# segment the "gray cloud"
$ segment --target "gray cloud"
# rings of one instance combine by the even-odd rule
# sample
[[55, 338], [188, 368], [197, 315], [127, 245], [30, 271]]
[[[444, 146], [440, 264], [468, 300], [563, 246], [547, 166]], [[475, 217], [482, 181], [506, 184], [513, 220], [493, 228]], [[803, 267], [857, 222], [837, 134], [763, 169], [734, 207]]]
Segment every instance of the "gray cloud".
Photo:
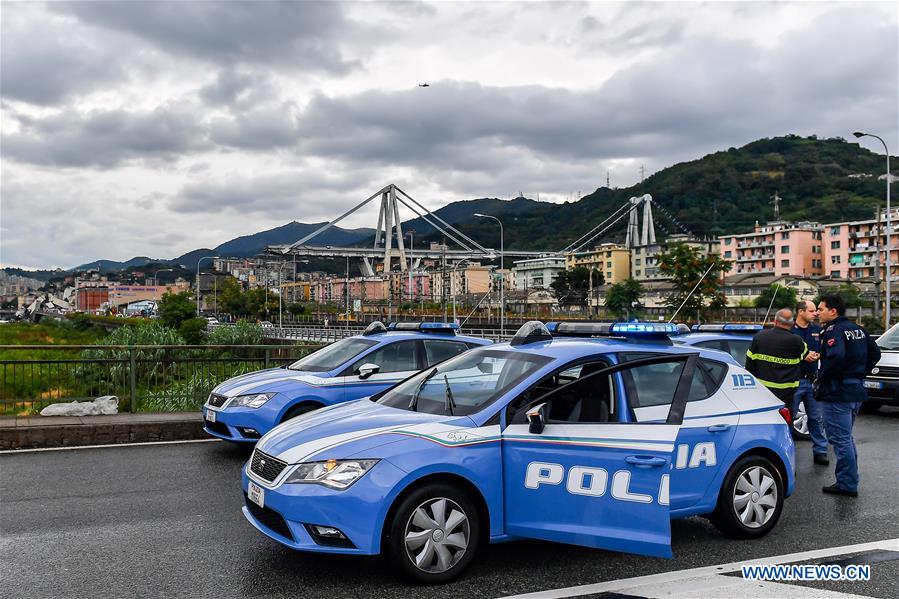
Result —
[[99, 2], [51, 3], [53, 10], [76, 16], [84, 23], [130, 33], [173, 55], [182, 55], [223, 64], [247, 63], [276, 64], [289, 68], [344, 75], [359, 64], [344, 57], [337, 40], [351, 28], [338, 2], [215, 2], [211, 1]]
[[15, 115], [21, 127], [21, 131], [3, 134], [4, 157], [20, 162], [53, 167], [93, 167], [106, 169], [130, 162], [151, 160], [172, 161], [186, 153], [207, 149], [209, 145], [204, 128], [198, 123], [198, 114], [186, 107], [163, 107], [152, 111], [142, 112], [130, 112], [123, 110], [82, 112], [75, 110], [66, 110], [45, 118], [37, 118]]

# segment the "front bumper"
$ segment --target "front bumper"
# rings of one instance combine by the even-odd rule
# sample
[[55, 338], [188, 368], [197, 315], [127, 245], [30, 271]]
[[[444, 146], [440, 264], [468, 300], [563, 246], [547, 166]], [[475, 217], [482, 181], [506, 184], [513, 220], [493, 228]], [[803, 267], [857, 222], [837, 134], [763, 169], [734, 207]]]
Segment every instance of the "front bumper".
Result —
[[[211, 408], [207, 405], [203, 405], [204, 431], [215, 437], [229, 441], [255, 443], [258, 439], [269, 431], [278, 423], [279, 411], [275, 406], [268, 406], [276, 399], [274, 398], [259, 408], [233, 408], [219, 409]], [[215, 422], [210, 422], [208, 412], [215, 412]]]
[[[270, 487], [257, 477], [248, 475], [249, 463], [242, 469], [242, 488], [246, 497], [250, 480], [264, 488], [264, 510], [260, 509], [248, 500], [242, 511], [247, 520], [260, 532], [284, 545], [298, 550], [329, 553], [374, 555], [380, 553], [382, 527], [390, 504], [401, 486], [405, 473], [386, 460], [382, 460], [346, 490], [336, 490], [319, 484], [286, 484]], [[309, 530], [308, 525], [326, 526], [340, 529], [352, 546], [337, 547], [325, 545], [315, 540]]]
[[[895, 406], [899, 406], [899, 379], [891, 379], [868, 376], [864, 380], [865, 386], [869, 401], [881, 404]], [[872, 388], [872, 384], [878, 384], [879, 388]]]

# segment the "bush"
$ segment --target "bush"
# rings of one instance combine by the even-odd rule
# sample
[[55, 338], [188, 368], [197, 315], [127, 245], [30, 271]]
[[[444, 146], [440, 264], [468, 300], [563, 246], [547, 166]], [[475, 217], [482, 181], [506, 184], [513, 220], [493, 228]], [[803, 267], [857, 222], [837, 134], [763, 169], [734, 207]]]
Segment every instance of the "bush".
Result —
[[211, 345], [258, 345], [263, 343], [263, 334], [261, 326], [244, 320], [239, 320], [234, 326], [216, 326], [207, 334], [207, 343]]
[[867, 333], [874, 335], [878, 335], [884, 333], [882, 319], [871, 316], [864, 316], [861, 320], [861, 324]]
[[191, 345], [200, 345], [205, 341], [207, 324], [206, 318], [190, 318], [182, 322], [178, 328], [178, 332], [185, 342]]

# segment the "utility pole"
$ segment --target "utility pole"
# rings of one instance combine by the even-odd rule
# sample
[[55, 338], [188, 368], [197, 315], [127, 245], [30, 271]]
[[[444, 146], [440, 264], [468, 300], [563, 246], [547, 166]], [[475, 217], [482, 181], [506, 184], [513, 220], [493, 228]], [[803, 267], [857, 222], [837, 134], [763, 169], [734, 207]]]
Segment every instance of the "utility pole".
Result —
[[876, 247], [875, 256], [874, 275], [876, 295], [873, 307], [873, 315], [875, 319], [880, 320], [881, 318], [880, 314], [881, 296], [881, 285], [882, 283], [880, 265], [880, 254], [882, 250], [881, 235], [881, 209], [879, 204], [876, 210], [876, 230], [875, 241]]

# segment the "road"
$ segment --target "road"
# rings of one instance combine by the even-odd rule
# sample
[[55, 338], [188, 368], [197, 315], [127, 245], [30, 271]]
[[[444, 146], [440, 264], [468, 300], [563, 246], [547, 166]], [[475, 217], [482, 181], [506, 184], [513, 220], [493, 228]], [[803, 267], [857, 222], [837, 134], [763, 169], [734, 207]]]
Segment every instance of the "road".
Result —
[[[0, 455], [0, 524], [2, 528], [2, 595], [6, 597], [301, 597], [336, 599], [346, 597], [413, 598], [424, 592], [395, 577], [379, 558], [308, 555], [291, 551], [257, 533], [243, 518], [239, 471], [250, 451], [220, 442], [169, 445], [153, 445]], [[860, 417], [856, 432], [862, 471], [861, 495], [857, 500], [823, 495], [819, 487], [832, 481], [832, 468], [813, 467], [808, 443], [798, 445], [798, 485], [776, 529], [762, 540], [737, 542], [725, 539], [701, 517], [673, 522], [674, 560], [648, 558], [546, 543], [527, 541], [487, 547], [461, 581], [426, 590], [427, 597], [503, 596], [899, 537], [899, 409], [884, 409], [881, 414]], [[899, 597], [899, 561], [890, 556], [873, 566], [873, 580], [862, 583], [812, 583], [804, 585], [876, 597]]]

